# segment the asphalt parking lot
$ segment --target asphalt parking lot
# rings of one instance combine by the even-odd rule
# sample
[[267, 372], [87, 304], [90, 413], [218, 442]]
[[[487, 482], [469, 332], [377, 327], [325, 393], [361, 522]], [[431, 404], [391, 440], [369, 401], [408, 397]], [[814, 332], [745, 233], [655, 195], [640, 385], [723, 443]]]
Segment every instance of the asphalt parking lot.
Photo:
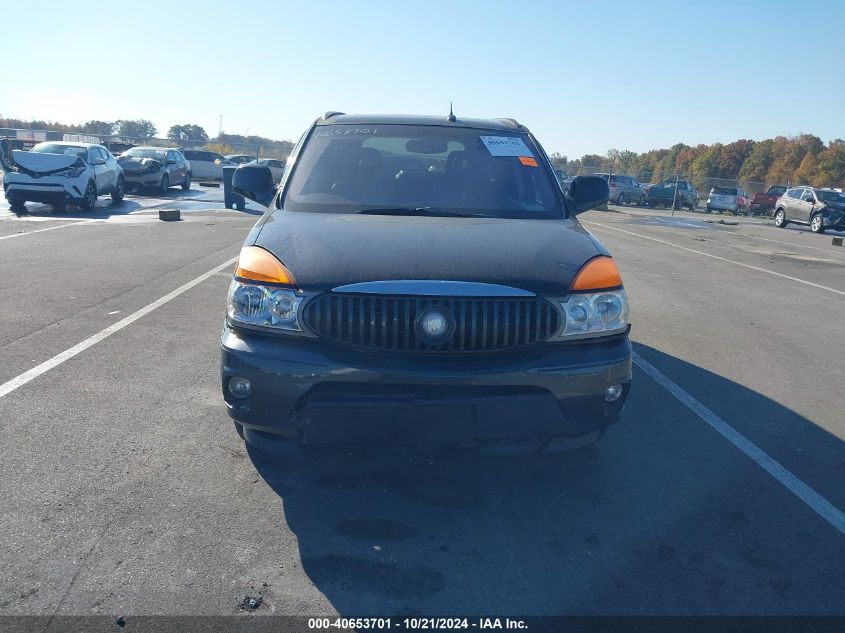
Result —
[[[103, 198], [93, 214], [62, 213], [32, 205], [27, 216], [14, 216], [0, 203], [3, 325], [0, 334], [0, 417], [4, 438], [0, 463], [0, 614], [233, 614], [247, 597], [260, 597], [259, 613], [360, 615], [481, 613], [506, 614], [845, 614], [845, 420], [841, 399], [845, 375], [842, 325], [845, 321], [845, 249], [805, 229], [778, 230], [765, 221], [718, 217], [630, 208], [588, 212], [581, 217], [618, 259], [632, 305], [635, 376], [626, 416], [598, 445], [563, 455], [492, 457], [472, 455], [339, 453], [281, 461], [245, 449], [224, 411], [218, 381], [218, 340], [232, 261], [259, 211], [254, 205], [241, 212], [222, 209], [220, 190], [194, 189], [160, 198], [131, 198], [114, 208]], [[158, 208], [181, 208], [183, 222], [159, 222]]]

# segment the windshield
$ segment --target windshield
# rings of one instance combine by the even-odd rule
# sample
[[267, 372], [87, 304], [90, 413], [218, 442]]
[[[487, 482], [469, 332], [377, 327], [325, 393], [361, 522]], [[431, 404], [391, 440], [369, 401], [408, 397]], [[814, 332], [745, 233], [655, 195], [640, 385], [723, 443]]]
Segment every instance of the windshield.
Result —
[[30, 151], [36, 153], [42, 153], [72, 155], [85, 159], [87, 154], [87, 148], [73, 145], [57, 143], [41, 143], [32, 148]]
[[816, 190], [816, 196], [821, 200], [827, 203], [845, 203], [845, 194], [834, 191]]
[[715, 187], [712, 191], [713, 194], [720, 195], [737, 196], [737, 189], [728, 187]]
[[149, 158], [163, 161], [167, 152], [163, 150], [148, 148], [132, 148], [122, 154], [122, 157], [137, 158]]
[[376, 209], [412, 209], [430, 208], [448, 212], [494, 217], [525, 218], [561, 218], [562, 210], [551, 173], [543, 166], [538, 149], [525, 133], [432, 126], [384, 125], [370, 128], [352, 125], [318, 126], [304, 147], [295, 167], [283, 204], [286, 210], [316, 212], [353, 213]]

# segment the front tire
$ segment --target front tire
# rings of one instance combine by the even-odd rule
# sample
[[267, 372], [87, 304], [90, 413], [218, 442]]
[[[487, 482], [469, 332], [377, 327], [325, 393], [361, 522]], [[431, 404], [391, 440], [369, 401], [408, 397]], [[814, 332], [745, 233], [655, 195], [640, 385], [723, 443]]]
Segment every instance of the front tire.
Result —
[[114, 204], [120, 203], [123, 199], [125, 195], [125, 190], [124, 177], [119, 177], [114, 189], [111, 194], [111, 198]]
[[97, 196], [96, 186], [93, 182], [89, 182], [84, 195], [79, 204], [80, 209], [85, 212], [91, 211], [95, 207]]
[[823, 217], [821, 213], [816, 213], [811, 217], [810, 224], [810, 228], [812, 232], [816, 233], [821, 234], [825, 232]]
[[10, 203], [10, 210], [14, 213], [24, 213], [26, 210], [25, 201], [21, 200], [11, 200]]
[[638, 202], [638, 206], [642, 207], [645, 206], [645, 200], [646, 200], [644, 195], [641, 195]]
[[784, 228], [788, 223], [785, 217], [785, 211], [782, 209], [777, 209], [774, 215], [774, 225], [779, 228]]
[[165, 194], [168, 192], [170, 185], [169, 177], [168, 174], [164, 174], [161, 181], [160, 186], [160, 193]]
[[181, 188], [186, 191], [190, 189], [191, 187], [191, 175], [190, 173], [186, 173], [183, 183], [181, 184]]

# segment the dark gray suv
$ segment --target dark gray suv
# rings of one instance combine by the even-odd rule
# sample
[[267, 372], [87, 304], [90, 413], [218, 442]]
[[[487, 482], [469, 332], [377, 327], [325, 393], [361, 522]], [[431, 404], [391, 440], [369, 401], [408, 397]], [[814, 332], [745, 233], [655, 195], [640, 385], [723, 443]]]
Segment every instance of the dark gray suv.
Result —
[[618, 269], [607, 251], [573, 216], [608, 201], [607, 182], [592, 176], [574, 178], [566, 195], [558, 185], [547, 155], [526, 128], [514, 121], [394, 116], [349, 116], [331, 112], [315, 122], [295, 148], [278, 189], [266, 165], [249, 164], [239, 167], [232, 180], [237, 192], [269, 207], [244, 242], [228, 295], [228, 308], [222, 338], [222, 388], [227, 409], [241, 435], [251, 444], [272, 451], [285, 444], [386, 446], [443, 444], [480, 447], [487, 452], [560, 450], [590, 443], [621, 416], [631, 380], [628, 303]]

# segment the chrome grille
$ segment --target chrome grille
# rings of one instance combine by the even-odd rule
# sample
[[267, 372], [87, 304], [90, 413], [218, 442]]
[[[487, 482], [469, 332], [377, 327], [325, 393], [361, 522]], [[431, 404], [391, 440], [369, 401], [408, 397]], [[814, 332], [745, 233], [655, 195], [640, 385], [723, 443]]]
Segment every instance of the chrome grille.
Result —
[[[560, 315], [551, 303], [538, 297], [491, 298], [423, 297], [326, 293], [310, 301], [304, 308], [303, 320], [306, 327], [318, 336], [341, 344], [386, 351], [439, 352], [480, 352], [504, 350], [529, 346], [544, 341], [559, 328]], [[454, 334], [441, 345], [429, 345], [417, 336], [416, 321], [419, 314], [430, 306], [441, 306], [451, 315], [455, 323]]]

